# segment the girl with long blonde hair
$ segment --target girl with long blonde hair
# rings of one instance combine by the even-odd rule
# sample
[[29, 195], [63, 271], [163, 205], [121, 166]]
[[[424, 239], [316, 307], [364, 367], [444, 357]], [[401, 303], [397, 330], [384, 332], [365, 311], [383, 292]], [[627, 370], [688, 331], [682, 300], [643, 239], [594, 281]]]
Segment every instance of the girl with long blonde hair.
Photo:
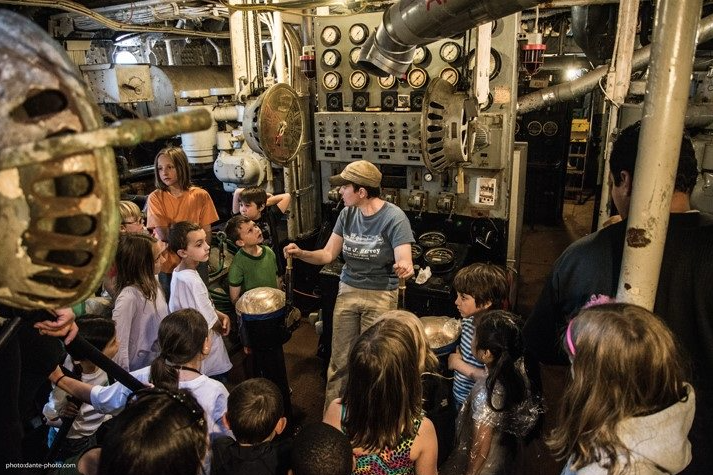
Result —
[[564, 474], [615, 475], [634, 474], [641, 475], [679, 473], [691, 460], [691, 445], [687, 439], [695, 409], [694, 389], [688, 384], [685, 360], [677, 348], [673, 334], [660, 319], [646, 309], [631, 304], [613, 303], [590, 307], [582, 311], [569, 323], [564, 338], [564, 346], [572, 362], [572, 381], [566, 391], [562, 402], [559, 426], [553, 431], [548, 443], [558, 457], [568, 459]]

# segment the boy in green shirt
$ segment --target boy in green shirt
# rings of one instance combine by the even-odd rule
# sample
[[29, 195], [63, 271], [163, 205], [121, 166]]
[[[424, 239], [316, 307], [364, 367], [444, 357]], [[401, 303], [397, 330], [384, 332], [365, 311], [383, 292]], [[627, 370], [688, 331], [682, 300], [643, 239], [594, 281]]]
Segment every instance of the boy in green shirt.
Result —
[[231, 302], [235, 305], [242, 292], [260, 287], [280, 288], [280, 279], [277, 274], [278, 270], [276, 257], [272, 249], [263, 243], [262, 231], [252, 220], [245, 216], [237, 215], [229, 220], [225, 229], [228, 239], [236, 243], [240, 248], [234, 257], [229, 270], [229, 293]]
[[[275, 252], [268, 246], [263, 244], [262, 230], [248, 217], [241, 215], [237, 215], [229, 220], [225, 229], [226, 236], [241, 248], [236, 253], [231, 264], [228, 277], [229, 285], [229, 295], [234, 306], [242, 293], [257, 287], [281, 288]], [[285, 416], [291, 421], [290, 391], [287, 377], [282, 344], [277, 342], [269, 347], [252, 346], [248, 340], [245, 332], [241, 330], [241, 337], [247, 352], [252, 353], [253, 376], [258, 377], [263, 377], [270, 380], [278, 386], [283, 398]]]

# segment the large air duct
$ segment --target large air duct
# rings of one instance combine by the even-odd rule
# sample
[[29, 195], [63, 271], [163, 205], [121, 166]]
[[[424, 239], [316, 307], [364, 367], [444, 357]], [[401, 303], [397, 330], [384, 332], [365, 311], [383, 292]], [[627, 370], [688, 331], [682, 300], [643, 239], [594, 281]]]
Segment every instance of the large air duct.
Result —
[[362, 47], [358, 65], [372, 73], [381, 76], [393, 75], [397, 77], [403, 77], [412, 61], [416, 47], [459, 34], [475, 26], [507, 16], [535, 6], [541, 2], [537, 0], [402, 0], [387, 9], [376, 32], [371, 34]]

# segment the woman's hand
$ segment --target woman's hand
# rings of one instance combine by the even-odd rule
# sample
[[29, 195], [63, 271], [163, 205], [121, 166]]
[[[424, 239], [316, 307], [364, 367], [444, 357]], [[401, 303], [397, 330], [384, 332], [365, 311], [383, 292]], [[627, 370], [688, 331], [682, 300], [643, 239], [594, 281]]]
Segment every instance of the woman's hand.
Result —
[[301, 248], [294, 243], [291, 243], [284, 247], [283, 251], [285, 258], [292, 257], [298, 258], [299, 259], [303, 252]]

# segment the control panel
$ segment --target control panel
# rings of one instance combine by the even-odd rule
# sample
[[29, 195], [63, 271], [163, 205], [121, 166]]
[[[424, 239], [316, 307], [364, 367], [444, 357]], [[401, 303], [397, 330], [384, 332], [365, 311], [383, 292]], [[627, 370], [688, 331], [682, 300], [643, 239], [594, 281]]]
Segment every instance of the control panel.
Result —
[[376, 112], [355, 114], [350, 112], [315, 113], [316, 153], [317, 159], [321, 161], [351, 162], [357, 160], [365, 159], [377, 164], [381, 163], [399, 165], [422, 165], [420, 137], [421, 113], [403, 113], [399, 114]]

